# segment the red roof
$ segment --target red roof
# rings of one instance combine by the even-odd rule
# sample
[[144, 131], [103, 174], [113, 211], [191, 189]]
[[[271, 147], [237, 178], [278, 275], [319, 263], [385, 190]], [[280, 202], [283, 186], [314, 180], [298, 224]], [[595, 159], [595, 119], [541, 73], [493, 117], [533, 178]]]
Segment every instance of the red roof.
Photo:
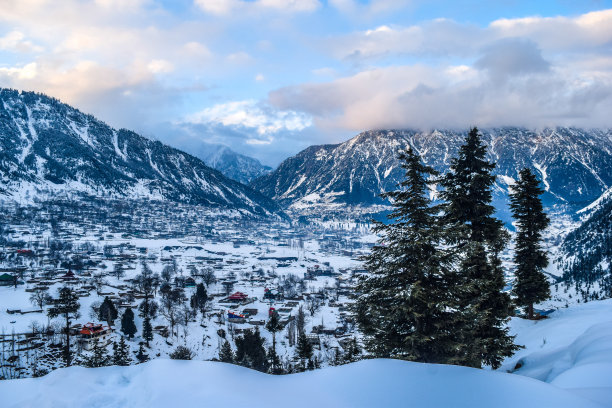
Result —
[[245, 294], [241, 292], [236, 292], [228, 297], [231, 300], [243, 300], [249, 297]]
[[107, 329], [101, 324], [88, 323], [84, 325], [80, 331], [80, 334], [86, 335], [90, 335], [97, 334]]

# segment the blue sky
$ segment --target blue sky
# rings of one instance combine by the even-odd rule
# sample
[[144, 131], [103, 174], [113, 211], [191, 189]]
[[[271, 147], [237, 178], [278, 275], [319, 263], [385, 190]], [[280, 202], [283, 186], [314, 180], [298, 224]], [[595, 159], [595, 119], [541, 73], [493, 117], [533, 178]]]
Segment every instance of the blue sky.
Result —
[[129, 128], [189, 151], [196, 151], [205, 143], [221, 143], [272, 166], [309, 145], [340, 142], [365, 129], [411, 127], [425, 130], [438, 127], [497, 126], [510, 125], [536, 127], [563, 125], [590, 127], [612, 127], [612, 6], [612, 1], [524, 0], [491, 1], [393, 0], [62, 0], [6, 0], [0, 7], [0, 86], [45, 92], [117, 126]]

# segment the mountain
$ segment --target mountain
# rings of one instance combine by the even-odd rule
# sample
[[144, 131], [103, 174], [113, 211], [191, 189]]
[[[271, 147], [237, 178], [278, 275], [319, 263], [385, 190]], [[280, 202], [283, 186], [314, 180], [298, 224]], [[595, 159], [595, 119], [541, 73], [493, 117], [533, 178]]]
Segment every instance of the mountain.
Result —
[[[364, 132], [341, 144], [312, 146], [281, 163], [276, 170], [253, 181], [250, 185], [284, 206], [297, 209], [316, 206], [321, 207], [343, 204], [366, 206], [385, 203], [379, 197], [379, 193], [396, 188], [398, 182], [404, 178], [404, 172], [397, 159], [397, 151], [410, 145], [419, 152], [425, 162], [440, 171], [446, 171], [468, 131], [437, 130], [425, 132], [409, 130], [375, 130]], [[519, 169], [530, 167], [536, 170], [546, 190], [544, 201], [549, 206], [563, 206], [571, 212], [584, 207], [599, 197], [612, 183], [612, 130], [587, 130], [571, 128], [553, 128], [539, 131], [509, 127], [482, 130], [483, 140], [488, 146], [488, 158], [497, 164], [495, 172], [498, 176], [495, 193], [495, 203], [502, 213], [502, 218], [510, 219], [506, 209], [508, 188], [518, 176]]]
[[603, 296], [608, 297], [612, 296], [612, 188], [607, 191], [595, 202], [584, 211], [589, 214], [579, 227], [568, 233], [559, 249], [556, 261], [557, 267], [563, 271], [563, 279], [567, 285], [574, 285], [585, 301], [599, 298]]
[[43, 198], [58, 194], [85, 195], [109, 198], [147, 198], [182, 202], [220, 208], [239, 209], [256, 214], [269, 214], [278, 210], [277, 205], [251, 188], [224, 176], [219, 172], [205, 165], [201, 160], [183, 152], [125, 129], [115, 130], [103, 122], [55, 99], [37, 93], [0, 89], [0, 194], [17, 199]]
[[261, 164], [257, 159], [236, 153], [228, 147], [223, 145], [208, 144], [204, 144], [192, 153], [202, 160], [209, 166], [223, 173], [225, 176], [240, 182], [246, 184], [256, 178], [264, 175], [270, 172], [273, 168]]

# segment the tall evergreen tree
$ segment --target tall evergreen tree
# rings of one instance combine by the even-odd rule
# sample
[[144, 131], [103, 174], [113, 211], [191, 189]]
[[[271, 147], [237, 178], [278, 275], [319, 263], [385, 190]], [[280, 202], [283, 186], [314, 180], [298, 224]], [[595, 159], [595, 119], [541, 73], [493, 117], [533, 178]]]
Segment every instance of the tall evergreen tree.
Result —
[[96, 341], [92, 350], [91, 355], [85, 358], [84, 363], [85, 367], [94, 368], [108, 366], [110, 362], [110, 358], [107, 350], [105, 346], [98, 341]]
[[131, 339], [137, 331], [136, 326], [134, 322], [134, 314], [131, 308], [127, 307], [122, 317], [121, 322], [121, 331]]
[[301, 333], [298, 337], [296, 348], [296, 353], [299, 358], [303, 360], [308, 360], [312, 357], [313, 353], [313, 347], [305, 333]]
[[451, 330], [457, 311], [452, 293], [454, 275], [449, 272], [450, 257], [441, 247], [441, 230], [437, 215], [441, 207], [432, 204], [428, 196], [430, 182], [427, 178], [438, 175], [432, 168], [424, 165], [417, 154], [410, 148], [404, 152], [400, 152], [399, 157], [406, 172], [405, 180], [399, 184], [400, 189], [383, 194], [383, 198], [389, 198], [394, 208], [388, 218], [395, 221], [388, 224], [377, 222], [373, 230], [380, 235], [380, 241], [365, 259], [365, 266], [371, 274], [361, 279], [357, 286], [358, 299], [356, 303], [357, 321], [364, 335], [364, 345], [374, 356], [396, 358], [416, 361], [442, 363], [451, 362], [457, 347], [454, 334]]
[[527, 308], [529, 320], [534, 318], [534, 304], [550, 298], [550, 289], [548, 281], [542, 271], [548, 264], [547, 254], [542, 247], [542, 233], [548, 226], [550, 221], [543, 209], [540, 197], [544, 192], [535, 176], [530, 169], [526, 168], [520, 171], [518, 179], [510, 195], [511, 202], [510, 206], [516, 221], [517, 231], [514, 261], [516, 265], [516, 280], [513, 291], [516, 296], [516, 303]]
[[153, 331], [150, 319], [150, 317], [146, 315], [143, 321], [143, 337], [145, 341], [147, 347], [149, 347], [149, 342], [153, 340], [154, 336], [153, 335]]
[[236, 345], [235, 361], [239, 364], [263, 372], [267, 372], [268, 366], [268, 362], [266, 352], [264, 345], [265, 339], [262, 338], [258, 326], [253, 330], [245, 330], [241, 336], [237, 337], [235, 341]]
[[271, 365], [271, 369], [273, 374], [278, 374], [278, 369], [280, 364], [280, 360], [276, 352], [276, 342], [275, 338], [276, 332], [280, 331], [283, 327], [280, 321], [278, 313], [273, 310], [265, 326], [268, 331], [272, 333], [273, 338], [272, 347], [268, 353]]
[[129, 350], [129, 345], [125, 342], [125, 338], [122, 336], [119, 341], [113, 343], [113, 355], [112, 357], [113, 365], [122, 366], [129, 366], [132, 361]]
[[230, 344], [226, 339], [223, 344], [219, 353], [219, 360], [223, 362], [229, 363], [233, 363], [234, 361], [234, 354]]
[[59, 290], [59, 298], [54, 301], [54, 306], [48, 309], [47, 313], [50, 318], [61, 317], [65, 319], [65, 325], [64, 329], [66, 338], [66, 342], [63, 355], [66, 366], [71, 366], [70, 335], [70, 327], [72, 319], [78, 318], [80, 305], [78, 301], [78, 297], [72, 289], [68, 287], [64, 287]]
[[100, 321], [106, 321], [109, 327], [113, 326], [114, 321], [118, 316], [118, 312], [115, 306], [109, 297], [105, 297], [104, 300], [99, 309], [99, 317], [98, 315]]
[[196, 287], [196, 293], [192, 296], [191, 301], [191, 305], [193, 309], [202, 313], [206, 312], [206, 305], [208, 301], [208, 295], [205, 287], [202, 283], [198, 283]]
[[149, 356], [148, 355], [145, 351], [143, 343], [141, 342], [139, 345], [139, 349], [136, 355], [136, 357], [139, 363], [143, 363], [149, 360]]
[[518, 347], [514, 345], [512, 336], [508, 334], [507, 322], [512, 311], [511, 299], [508, 294], [503, 292], [505, 284], [499, 255], [506, 245], [509, 238], [502, 222], [494, 217], [495, 208], [491, 204], [493, 187], [496, 177], [491, 173], [496, 165], [486, 160], [486, 147], [483, 143], [477, 128], [472, 128], [460, 149], [457, 157], [452, 160], [449, 172], [440, 179], [443, 189], [440, 197], [445, 201], [443, 221], [447, 228], [445, 235], [447, 242], [461, 260], [457, 273], [456, 291], [460, 308], [463, 312], [454, 322], [454, 332], [461, 344], [453, 362], [459, 364], [480, 367], [484, 364], [497, 368], [505, 357], [512, 355]]

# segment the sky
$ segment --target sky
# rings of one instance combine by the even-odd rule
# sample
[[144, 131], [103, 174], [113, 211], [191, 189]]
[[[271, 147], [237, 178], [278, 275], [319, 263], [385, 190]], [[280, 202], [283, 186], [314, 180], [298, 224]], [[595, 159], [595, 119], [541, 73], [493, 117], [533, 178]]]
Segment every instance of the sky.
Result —
[[205, 143], [223, 144], [272, 166], [312, 144], [339, 143], [367, 129], [396, 128], [420, 129], [507, 126], [545, 127], [551, 126], [612, 127], [612, 0], [489, 0], [95, 0], [0, 0], [0, 86], [46, 93], [116, 126], [130, 129], [190, 152], [199, 150]]

